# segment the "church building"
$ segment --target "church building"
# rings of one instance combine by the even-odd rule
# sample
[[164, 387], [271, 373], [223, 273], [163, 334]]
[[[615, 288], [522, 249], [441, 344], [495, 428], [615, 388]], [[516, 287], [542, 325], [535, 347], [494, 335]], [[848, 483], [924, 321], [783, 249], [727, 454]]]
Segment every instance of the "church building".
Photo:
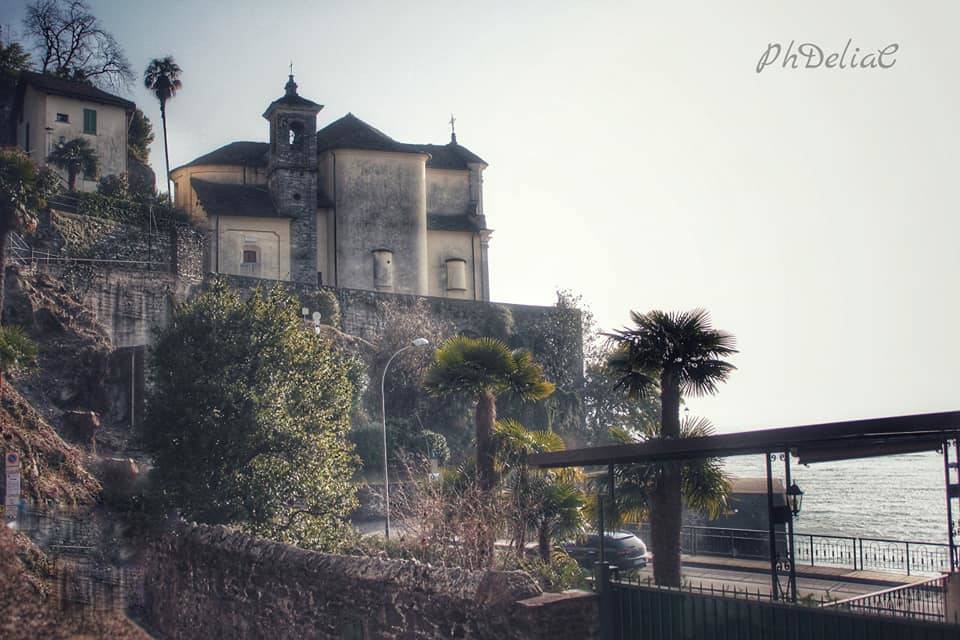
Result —
[[292, 74], [281, 97], [270, 104], [262, 116], [269, 121], [269, 142], [232, 142], [171, 171], [177, 206], [206, 221], [210, 236], [208, 271], [354, 289], [489, 301], [488, 244], [490, 234], [483, 211], [482, 174], [488, 164], [457, 142], [455, 132], [447, 145], [400, 143], [350, 113], [317, 130], [317, 118], [323, 106], [300, 96]]

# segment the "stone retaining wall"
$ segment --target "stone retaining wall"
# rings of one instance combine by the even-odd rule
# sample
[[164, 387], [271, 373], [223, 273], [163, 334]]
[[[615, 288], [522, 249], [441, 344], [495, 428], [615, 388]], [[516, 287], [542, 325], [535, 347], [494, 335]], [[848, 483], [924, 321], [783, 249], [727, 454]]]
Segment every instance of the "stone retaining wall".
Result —
[[523, 572], [467, 571], [454, 568], [439, 568], [408, 561], [323, 554], [263, 540], [218, 527], [182, 524], [153, 544], [147, 560], [145, 590], [146, 615], [151, 625], [167, 638], [317, 638], [321, 639], [362, 638], [370, 640], [457, 638], [468, 640], [583, 640], [597, 637], [597, 598], [585, 591], [543, 595], [533, 579]]

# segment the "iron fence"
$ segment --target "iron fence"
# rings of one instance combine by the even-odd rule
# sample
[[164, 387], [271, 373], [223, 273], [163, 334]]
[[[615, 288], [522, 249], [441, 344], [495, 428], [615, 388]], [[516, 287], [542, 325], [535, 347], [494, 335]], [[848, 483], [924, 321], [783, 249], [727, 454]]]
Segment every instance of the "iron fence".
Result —
[[[795, 553], [797, 565], [843, 567], [855, 570], [897, 572], [909, 575], [935, 575], [949, 570], [949, 545], [920, 541], [854, 537], [797, 532], [794, 536]], [[693, 526], [685, 526], [682, 530], [681, 541], [684, 554], [768, 560], [769, 556], [769, 533], [764, 530]], [[643, 539], [649, 540], [649, 523], [631, 526]], [[782, 554], [786, 546], [786, 533], [778, 532], [775, 537], [778, 550]]]
[[696, 588], [674, 589], [613, 581], [604, 595], [610, 599], [609, 607], [600, 605], [610, 623], [607, 637], [617, 640], [685, 640], [691, 638], [723, 638], [729, 640], [796, 640], [803, 638], [822, 640], [849, 640], [853, 638], [883, 638], [887, 640], [955, 640], [958, 635], [958, 626], [916, 617], [891, 617], [864, 610], [856, 611], [835, 606], [810, 606], [818, 603], [786, 604], [749, 597], [736, 597], [731, 593], [709, 588], [703, 592]]
[[[885, 590], [833, 602], [823, 603], [822, 607], [841, 609], [853, 612], [943, 622], [945, 617], [946, 576], [940, 576]], [[960, 617], [955, 616], [951, 623], [960, 623]]]

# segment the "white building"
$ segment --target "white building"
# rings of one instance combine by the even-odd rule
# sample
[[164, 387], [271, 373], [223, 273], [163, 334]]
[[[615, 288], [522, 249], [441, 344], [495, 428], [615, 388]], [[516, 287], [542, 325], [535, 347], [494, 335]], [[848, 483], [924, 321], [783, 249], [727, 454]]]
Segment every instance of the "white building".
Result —
[[77, 176], [77, 189], [83, 191], [95, 191], [99, 178], [108, 175], [118, 175], [127, 172], [127, 137], [131, 117], [136, 107], [134, 103], [84, 83], [31, 72], [23, 72], [17, 90], [15, 110], [16, 142], [39, 166], [46, 166], [48, 156], [56, 144], [78, 138], [86, 139], [96, 152], [99, 163], [99, 173], [95, 176]]
[[269, 142], [232, 142], [171, 171], [178, 206], [206, 220], [211, 235], [209, 271], [318, 284], [346, 288], [489, 301], [487, 246], [490, 235], [483, 212], [482, 173], [488, 164], [457, 142], [454, 134], [446, 145], [400, 143], [350, 113], [317, 130], [317, 115], [323, 107], [300, 96], [291, 74], [282, 97], [271, 103], [263, 115], [270, 123]]

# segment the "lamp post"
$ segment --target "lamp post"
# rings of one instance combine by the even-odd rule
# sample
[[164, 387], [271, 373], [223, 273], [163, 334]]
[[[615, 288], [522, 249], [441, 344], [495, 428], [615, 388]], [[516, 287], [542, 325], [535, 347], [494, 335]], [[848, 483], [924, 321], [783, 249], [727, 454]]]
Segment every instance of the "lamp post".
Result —
[[429, 342], [427, 339], [420, 337], [415, 339], [409, 344], [403, 347], [390, 356], [384, 368], [381, 379], [381, 391], [383, 438], [384, 480], [385, 520], [385, 540], [389, 540], [390, 532], [390, 504], [389, 491], [387, 439], [385, 405], [385, 380], [388, 369], [394, 358], [401, 353], [411, 348], [428, 346]]

